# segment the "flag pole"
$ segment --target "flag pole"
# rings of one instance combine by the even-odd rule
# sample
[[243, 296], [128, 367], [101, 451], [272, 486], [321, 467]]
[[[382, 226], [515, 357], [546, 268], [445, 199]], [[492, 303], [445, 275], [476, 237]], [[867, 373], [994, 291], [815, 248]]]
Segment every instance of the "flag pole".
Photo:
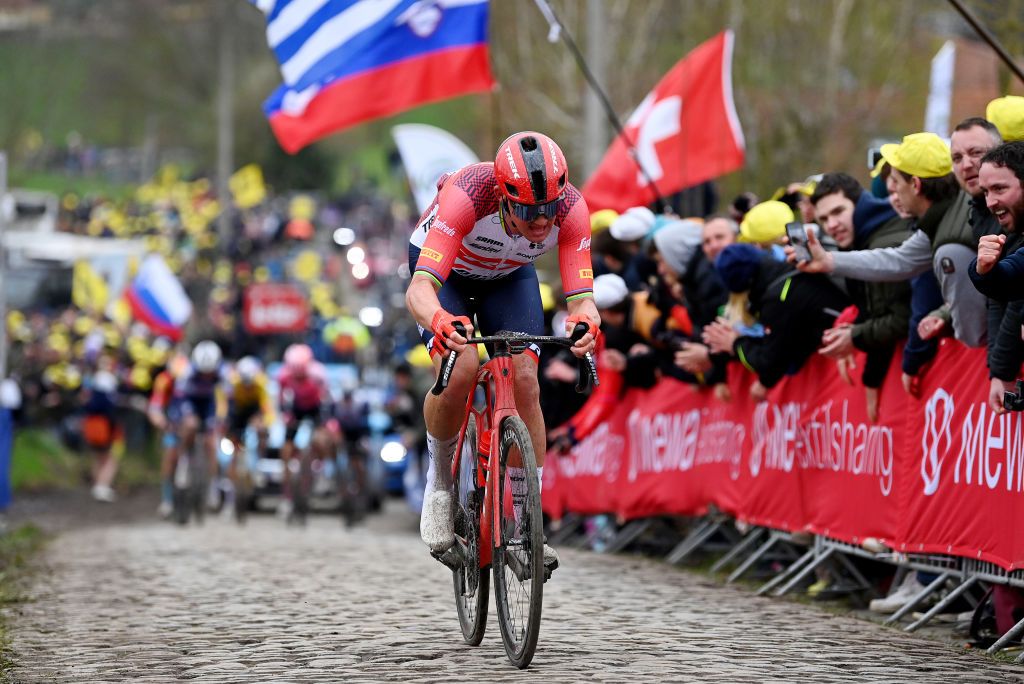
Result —
[[948, 0], [975, 31], [997, 54], [1004, 63], [1020, 81], [1024, 83], [1024, 72], [1021, 68], [993, 34], [986, 28], [960, 0]]
[[549, 41], [554, 42], [561, 37], [569, 49], [589, 86], [597, 96], [610, 122], [626, 144], [629, 155], [655, 195], [655, 203], [658, 213], [662, 213], [665, 209], [667, 202], [654, 181], [637, 156], [635, 145], [626, 132], [607, 95], [595, 77], [572, 36], [546, 0], [535, 0], [536, 5], [550, 25]]

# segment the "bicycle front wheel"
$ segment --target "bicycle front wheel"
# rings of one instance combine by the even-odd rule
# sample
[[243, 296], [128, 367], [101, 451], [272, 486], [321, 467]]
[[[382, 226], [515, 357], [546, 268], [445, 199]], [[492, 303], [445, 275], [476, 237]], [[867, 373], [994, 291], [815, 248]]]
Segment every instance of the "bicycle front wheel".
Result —
[[520, 669], [526, 668], [532, 660], [539, 635], [544, 580], [542, 518], [536, 462], [529, 431], [521, 419], [513, 416], [503, 420], [499, 433], [499, 472], [494, 484], [497, 488], [499, 517], [495, 522], [495, 534], [499, 535], [499, 545], [495, 548], [493, 565], [496, 606], [502, 638], [509, 659]]
[[488, 603], [490, 568], [480, 568], [480, 516], [484, 502], [484, 491], [477, 487], [477, 432], [475, 415], [470, 417], [463, 440], [459, 447], [459, 470], [455, 478], [455, 531], [458, 543], [466, 549], [463, 567], [453, 571], [454, 594], [461, 630], [467, 644], [475, 646], [481, 643], [485, 631]]

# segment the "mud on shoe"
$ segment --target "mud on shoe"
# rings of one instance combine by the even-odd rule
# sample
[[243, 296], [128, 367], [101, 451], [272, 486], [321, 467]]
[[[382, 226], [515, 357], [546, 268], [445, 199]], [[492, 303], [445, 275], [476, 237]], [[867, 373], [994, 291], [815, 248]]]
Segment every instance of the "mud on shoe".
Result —
[[454, 544], [453, 498], [450, 492], [443, 490], [435, 490], [427, 493], [424, 498], [420, 522], [420, 530], [421, 538], [434, 554], [442, 553]]
[[549, 574], [559, 567], [559, 558], [557, 553], [554, 548], [553, 548], [546, 543], [543, 546], [543, 562], [545, 570]]

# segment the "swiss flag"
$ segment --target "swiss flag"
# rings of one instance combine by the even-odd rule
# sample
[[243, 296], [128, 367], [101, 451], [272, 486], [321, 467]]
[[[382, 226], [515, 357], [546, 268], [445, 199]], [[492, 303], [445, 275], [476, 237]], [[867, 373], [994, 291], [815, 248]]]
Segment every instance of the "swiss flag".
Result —
[[[728, 29], [698, 46], [674, 66], [640, 104], [627, 121], [622, 134], [614, 141], [597, 169], [582, 190], [591, 211], [607, 208], [623, 211], [630, 207], [651, 204], [657, 196], [647, 177], [653, 181], [661, 195], [665, 196], [740, 168], [744, 162], [744, 140], [732, 97], [731, 67], [734, 36]], [[636, 157], [648, 174], [646, 178], [631, 158], [627, 139], [635, 144]]]

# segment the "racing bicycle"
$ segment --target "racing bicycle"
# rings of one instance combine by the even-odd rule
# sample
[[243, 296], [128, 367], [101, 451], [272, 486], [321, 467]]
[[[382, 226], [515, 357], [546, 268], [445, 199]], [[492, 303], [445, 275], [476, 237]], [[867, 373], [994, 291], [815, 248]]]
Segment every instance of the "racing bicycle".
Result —
[[[452, 467], [455, 486], [455, 544], [446, 551], [433, 555], [452, 570], [456, 606], [464, 641], [473, 646], [481, 644], [486, 624], [489, 582], [493, 568], [495, 602], [501, 636], [508, 658], [520, 669], [528, 667], [534, 655], [539, 633], [544, 583], [551, 573], [543, 564], [543, 522], [536, 461], [530, 434], [515, 405], [513, 356], [526, 350], [529, 344], [571, 346], [587, 333], [587, 325], [579, 324], [570, 338], [527, 335], [503, 331], [491, 336], [470, 338], [468, 344], [492, 345], [491, 359], [477, 371], [476, 386], [482, 389], [483, 406], [474, 406], [475, 392], [470, 392]], [[524, 468], [526, 496], [519, 512], [514, 509], [508, 466]], [[598, 385], [596, 366], [590, 353], [581, 361], [577, 392], [585, 392], [589, 384]], [[457, 356], [453, 351], [444, 358], [433, 393], [440, 394], [447, 385]]]

